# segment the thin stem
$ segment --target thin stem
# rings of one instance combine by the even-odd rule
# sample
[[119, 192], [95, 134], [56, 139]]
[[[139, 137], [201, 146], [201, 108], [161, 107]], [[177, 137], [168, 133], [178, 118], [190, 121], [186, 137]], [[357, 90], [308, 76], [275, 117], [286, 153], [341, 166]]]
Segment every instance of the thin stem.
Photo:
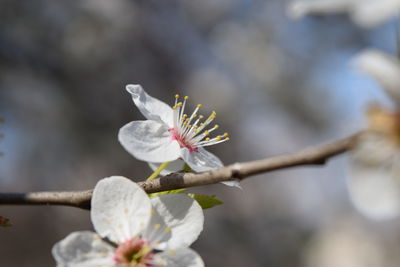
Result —
[[154, 171], [146, 180], [146, 181], [150, 181], [153, 180], [158, 177], [162, 170], [164, 170], [170, 163], [170, 161], [168, 161], [163, 163], [162, 163], [157, 170]]
[[[254, 161], [245, 162], [232, 164], [222, 168], [210, 171], [198, 173], [177, 172], [168, 175], [160, 179], [156, 179], [149, 181], [140, 182], [137, 184], [144, 189], [146, 193], [152, 193], [190, 187], [210, 184], [237, 179], [241, 180], [254, 175], [298, 166], [317, 165], [321, 165], [327, 162], [331, 158], [351, 150], [356, 141], [362, 132], [325, 145], [312, 147], [294, 153], [266, 158]], [[92, 195], [92, 190], [85, 191], [63, 192], [38, 192], [16, 193], [0, 193], [0, 205], [60, 205], [76, 207], [84, 209], [89, 209]], [[163, 167], [167, 166], [166, 162]], [[162, 166], [159, 167], [160, 172]]]

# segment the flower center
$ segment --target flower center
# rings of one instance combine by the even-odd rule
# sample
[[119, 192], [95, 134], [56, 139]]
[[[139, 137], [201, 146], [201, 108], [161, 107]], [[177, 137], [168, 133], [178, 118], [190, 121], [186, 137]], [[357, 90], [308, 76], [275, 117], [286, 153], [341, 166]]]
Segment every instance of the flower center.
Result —
[[204, 120], [204, 116], [197, 114], [202, 105], [198, 104], [193, 112], [190, 116], [184, 113], [185, 106], [187, 101], [189, 97], [185, 95], [183, 102], [179, 102], [179, 95], [175, 95], [175, 105], [172, 107], [174, 111], [174, 127], [168, 130], [171, 134], [172, 139], [176, 140], [181, 147], [185, 147], [189, 149], [189, 151], [196, 151], [198, 147], [214, 145], [219, 143], [224, 142], [229, 140], [228, 133], [211, 138], [209, 136], [211, 132], [219, 128], [219, 126], [215, 125], [207, 130], [206, 131], [206, 127], [216, 118], [216, 113], [214, 110], [209, 117]]
[[374, 105], [369, 107], [367, 114], [369, 125], [368, 129], [383, 135], [395, 144], [395, 145], [400, 146], [400, 114], [397, 112], [392, 112], [381, 107], [377, 105]]
[[115, 251], [114, 260], [122, 266], [125, 267], [146, 267], [151, 266], [150, 261], [152, 258], [152, 250], [147, 242], [139, 238], [130, 239], [119, 245]]

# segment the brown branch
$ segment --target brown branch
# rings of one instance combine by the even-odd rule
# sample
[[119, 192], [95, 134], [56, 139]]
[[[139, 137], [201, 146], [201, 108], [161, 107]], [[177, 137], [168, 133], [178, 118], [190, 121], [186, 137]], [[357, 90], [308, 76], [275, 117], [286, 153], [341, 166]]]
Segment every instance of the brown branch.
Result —
[[[169, 190], [212, 184], [236, 179], [242, 180], [250, 176], [271, 171], [298, 166], [309, 165], [322, 165], [330, 158], [350, 150], [356, 139], [361, 134], [359, 133], [352, 136], [324, 145], [310, 148], [290, 154], [266, 158], [259, 160], [233, 164], [219, 169], [200, 173], [191, 173], [179, 172], [168, 175], [162, 178], [138, 183], [147, 193], [152, 193]], [[85, 191], [61, 192], [42, 192], [20, 193], [0, 193], [0, 205], [60, 205], [77, 207], [89, 210], [92, 190]]]

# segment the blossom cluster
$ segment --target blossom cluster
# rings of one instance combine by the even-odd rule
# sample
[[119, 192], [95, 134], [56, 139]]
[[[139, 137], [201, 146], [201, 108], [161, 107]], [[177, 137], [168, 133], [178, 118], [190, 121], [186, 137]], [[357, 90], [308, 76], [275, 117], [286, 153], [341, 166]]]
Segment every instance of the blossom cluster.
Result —
[[[202, 230], [204, 218], [202, 209], [195, 199], [185, 194], [171, 194], [159, 195], [151, 199], [137, 184], [124, 177], [114, 176], [100, 180], [94, 189], [91, 201], [91, 219], [96, 233], [87, 231], [73, 232], [54, 246], [52, 252], [58, 266], [109, 266], [142, 267], [149, 266], [200, 267], [205, 265], [200, 256], [188, 247], [197, 239]], [[133, 101], [147, 120], [130, 122], [120, 129], [118, 138], [123, 147], [136, 158], [148, 162], [152, 168], [162, 170], [154, 174], [165, 174], [182, 169], [185, 162], [193, 171], [206, 171], [222, 167], [222, 162], [214, 155], [203, 148], [230, 140], [227, 133], [211, 138], [210, 133], [218, 129], [219, 125], [209, 126], [216, 116], [214, 110], [208, 118], [197, 114], [202, 105], [198, 104], [190, 116], [184, 112], [188, 96], [183, 97], [183, 102], [179, 101], [179, 95], [175, 95], [175, 102], [172, 107], [148, 95], [140, 85], [129, 85], [125, 88], [131, 94]], [[232, 186], [239, 186], [237, 181], [224, 182]]]
[[203, 213], [201, 208], [195, 200], [183, 194], [173, 194], [160, 196], [150, 199], [144, 191], [135, 183], [126, 178], [118, 176], [114, 176], [100, 180], [94, 190], [91, 202], [91, 219], [96, 233], [88, 231], [73, 232], [54, 246], [52, 252], [58, 266], [99, 266], [110, 267], [115, 266], [134, 267], [159, 266], [182, 267], [186, 266], [193, 267], [203, 267], [204, 263], [199, 255], [188, 247], [196, 240], [203, 228]]

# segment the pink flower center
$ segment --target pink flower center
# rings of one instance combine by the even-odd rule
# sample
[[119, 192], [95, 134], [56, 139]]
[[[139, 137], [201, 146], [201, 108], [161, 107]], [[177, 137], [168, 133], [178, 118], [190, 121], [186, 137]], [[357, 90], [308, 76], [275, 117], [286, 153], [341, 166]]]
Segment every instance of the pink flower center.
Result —
[[197, 151], [199, 147], [209, 146], [212, 145], [227, 141], [229, 140], [228, 133], [224, 133], [223, 135], [219, 135], [213, 138], [209, 137], [210, 133], [219, 128], [219, 126], [215, 125], [207, 130], [206, 129], [209, 125], [216, 117], [216, 113], [214, 110], [208, 118], [206, 118], [202, 115], [197, 114], [202, 105], [198, 104], [192, 114], [190, 115], [185, 114], [184, 111], [188, 98], [186, 95], [183, 102], [178, 102], [179, 95], [175, 95], [175, 104], [172, 108], [174, 113], [173, 116], [173, 127], [169, 129], [172, 139], [177, 141], [181, 148], [185, 147], [189, 149], [190, 152]]
[[186, 140], [180, 136], [178, 130], [175, 128], [171, 128], [168, 130], [171, 134], [171, 137], [172, 139], [177, 141], [179, 144], [181, 148], [185, 147], [189, 149], [190, 152], [198, 150], [197, 149], [197, 147], [188, 143], [187, 140]]
[[115, 249], [114, 259], [119, 265], [117, 266], [130, 267], [147, 267], [152, 266], [150, 262], [152, 258], [152, 250], [147, 242], [139, 238], [134, 238], [126, 241], [118, 246], [116, 250]]

